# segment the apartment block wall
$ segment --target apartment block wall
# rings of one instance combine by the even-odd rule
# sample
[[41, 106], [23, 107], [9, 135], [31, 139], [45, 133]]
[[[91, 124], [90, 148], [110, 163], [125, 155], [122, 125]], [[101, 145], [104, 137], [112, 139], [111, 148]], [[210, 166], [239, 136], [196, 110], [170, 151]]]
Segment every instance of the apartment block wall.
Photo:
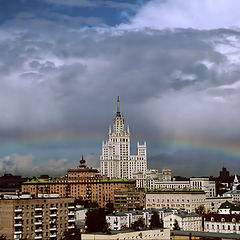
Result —
[[65, 231], [75, 228], [75, 216], [73, 202], [73, 198], [43, 198], [33, 199], [20, 199], [8, 200], [4, 199], [0, 200], [0, 225], [1, 233], [6, 236], [9, 240], [25, 238], [26, 239], [57, 239], [63, 235]]

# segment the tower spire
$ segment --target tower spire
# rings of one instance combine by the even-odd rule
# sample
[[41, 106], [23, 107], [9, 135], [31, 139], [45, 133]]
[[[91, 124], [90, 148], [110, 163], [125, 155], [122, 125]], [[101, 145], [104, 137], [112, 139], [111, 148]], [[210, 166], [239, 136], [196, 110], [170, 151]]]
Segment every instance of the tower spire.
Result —
[[120, 104], [119, 95], [117, 98], [117, 114], [115, 115], [120, 116], [121, 116], [120, 111]]

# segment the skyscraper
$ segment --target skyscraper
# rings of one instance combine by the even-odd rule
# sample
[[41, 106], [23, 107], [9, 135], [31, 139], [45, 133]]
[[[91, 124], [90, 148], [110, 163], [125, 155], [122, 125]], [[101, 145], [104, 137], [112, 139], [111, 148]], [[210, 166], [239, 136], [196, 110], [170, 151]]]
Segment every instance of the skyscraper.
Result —
[[111, 126], [109, 127], [108, 140], [102, 143], [102, 154], [100, 157], [100, 168], [101, 174], [111, 178], [125, 178], [132, 179], [135, 172], [140, 172], [145, 173], [147, 168], [147, 164], [146, 143], [142, 144], [137, 143], [137, 155], [130, 155], [130, 133], [128, 125], [125, 131], [124, 121], [124, 117], [120, 112], [120, 102], [118, 96], [117, 101], [117, 112], [113, 119], [113, 130]]

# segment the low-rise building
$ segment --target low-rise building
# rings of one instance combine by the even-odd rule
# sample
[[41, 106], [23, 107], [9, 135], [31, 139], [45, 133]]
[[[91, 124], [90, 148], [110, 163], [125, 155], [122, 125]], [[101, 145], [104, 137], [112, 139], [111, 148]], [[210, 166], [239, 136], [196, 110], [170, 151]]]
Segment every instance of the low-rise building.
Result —
[[75, 228], [75, 221], [74, 200], [71, 198], [32, 198], [28, 198], [8, 199], [0, 199], [0, 224], [1, 234], [5, 235], [7, 240], [20, 239], [58, 239], [63, 236], [64, 232]]
[[238, 214], [224, 214], [212, 213], [204, 216], [204, 231], [208, 232], [223, 233], [235, 233], [240, 234], [240, 215]]
[[132, 239], [130, 240], [138, 239], [157, 240], [155, 239], [162, 240], [170, 240], [170, 229], [155, 229], [153, 230], [133, 231], [128, 230], [119, 232], [112, 232], [114, 233], [108, 235], [106, 234], [95, 233], [89, 234], [82, 234], [82, 240], [127, 240]]
[[222, 204], [227, 201], [231, 202], [232, 200], [232, 198], [230, 197], [218, 196], [216, 197], [210, 197], [206, 198], [204, 205], [205, 208], [205, 212], [208, 213], [208, 212], [217, 213], [218, 209], [221, 205]]
[[122, 211], [126, 211], [136, 209], [143, 209], [145, 205], [145, 191], [142, 189], [123, 189], [120, 191], [115, 191], [114, 196], [114, 209], [117, 210]]
[[139, 210], [135, 211], [131, 211], [113, 212], [113, 213], [106, 216], [106, 220], [111, 230], [120, 230], [128, 228], [130, 228], [132, 224], [142, 218], [144, 222], [145, 227], [149, 227], [151, 223], [151, 218], [153, 214], [153, 211], [149, 210]]
[[199, 214], [193, 213], [186, 213], [182, 212], [180, 213], [175, 213], [164, 217], [163, 220], [164, 228], [168, 228], [172, 230], [177, 230], [175, 229], [174, 228], [176, 223], [178, 225], [179, 229], [179, 230], [186, 231], [202, 231], [202, 218]]
[[155, 208], [159, 209], [160, 208], [172, 208], [181, 210], [189, 212], [194, 212], [196, 208], [197, 208], [201, 205], [204, 205], [206, 198], [206, 194], [204, 191], [200, 190], [195, 190], [189, 189], [187, 190], [162, 190], [148, 191], [145, 198], [146, 204], [146, 208], [148, 209]]

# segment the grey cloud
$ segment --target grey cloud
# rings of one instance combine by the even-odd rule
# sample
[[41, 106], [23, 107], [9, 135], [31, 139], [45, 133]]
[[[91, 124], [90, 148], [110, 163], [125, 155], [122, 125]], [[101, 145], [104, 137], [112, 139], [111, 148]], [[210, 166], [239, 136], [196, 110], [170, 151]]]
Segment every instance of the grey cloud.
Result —
[[[82, 138], [92, 137], [101, 139], [106, 138], [106, 131], [114, 113], [116, 96], [120, 95], [121, 101], [121, 110], [126, 117], [126, 122], [129, 123], [133, 139], [162, 141], [166, 139], [174, 141], [177, 137], [186, 136], [189, 140], [196, 138], [217, 141], [230, 145], [229, 139], [236, 143], [240, 139], [239, 124], [239, 101], [235, 92], [239, 90], [218, 90], [219, 86], [232, 84], [239, 81], [238, 64], [229, 61], [229, 56], [216, 48], [217, 44], [225, 44], [226, 48], [230, 46], [237, 49], [236, 43], [229, 40], [230, 36], [239, 39], [239, 31], [222, 29], [210, 31], [204, 31], [189, 29], [166, 30], [126, 31], [115, 29], [87, 29], [79, 31], [68, 31], [68, 35], [56, 28], [51, 35], [43, 35], [24, 33], [17, 33], [7, 40], [3, 39], [0, 43], [2, 54], [0, 61], [0, 73], [1, 79], [0, 86], [3, 92], [0, 96], [0, 108], [3, 113], [0, 122], [0, 135], [5, 138], [30, 136], [34, 133], [48, 133], [52, 129], [62, 133], [61, 137], [66, 138], [70, 135], [78, 135]], [[216, 102], [214, 97], [229, 98], [227, 102]], [[180, 71], [180, 75], [175, 74]]]

